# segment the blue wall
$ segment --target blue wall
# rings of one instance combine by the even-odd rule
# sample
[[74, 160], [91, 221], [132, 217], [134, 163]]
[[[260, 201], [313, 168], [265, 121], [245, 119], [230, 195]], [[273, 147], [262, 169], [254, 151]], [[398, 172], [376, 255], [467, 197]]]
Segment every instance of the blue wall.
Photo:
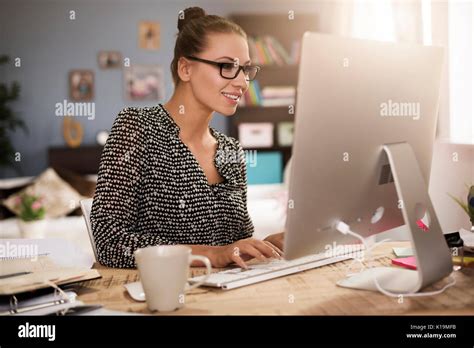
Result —
[[[21, 57], [21, 67], [5, 66], [0, 67], [1, 81], [18, 81], [22, 87], [20, 99], [11, 105], [27, 123], [29, 134], [18, 131], [12, 135], [15, 149], [21, 153], [20, 169], [22, 175], [37, 175], [47, 167], [47, 149], [51, 146], [61, 146], [65, 144], [62, 134], [62, 118], [55, 116], [55, 104], [69, 98], [68, 74], [71, 69], [89, 69], [95, 72], [95, 120], [89, 120], [85, 117], [76, 118], [84, 128], [83, 145], [95, 144], [95, 135], [100, 130], [110, 128], [119, 110], [126, 106], [155, 105], [155, 102], [132, 102], [124, 99], [123, 74], [122, 69], [102, 70], [98, 67], [97, 55], [100, 50], [118, 50], [134, 64], [160, 64], [165, 72], [165, 99], [159, 102], [165, 102], [172, 96], [173, 88], [169, 66], [173, 56], [178, 11], [190, 6], [202, 6], [208, 13], [226, 16], [232, 13], [287, 13], [289, 9], [297, 11], [317, 10], [316, 4], [303, 1], [271, 1], [192, 1], [100, 0], [65, 0], [44, 1], [8, 0], [1, 1], [0, 14], [1, 43], [0, 54], [8, 54], [11, 58]], [[142, 20], [151, 20], [160, 22], [160, 49], [156, 51], [146, 51], [138, 48], [138, 23]], [[227, 132], [227, 124], [223, 116], [216, 114], [211, 125], [222, 131]], [[11, 177], [19, 175], [11, 169], [0, 170], [0, 177]], [[69, 20], [69, 10], [76, 11], [76, 20]]]

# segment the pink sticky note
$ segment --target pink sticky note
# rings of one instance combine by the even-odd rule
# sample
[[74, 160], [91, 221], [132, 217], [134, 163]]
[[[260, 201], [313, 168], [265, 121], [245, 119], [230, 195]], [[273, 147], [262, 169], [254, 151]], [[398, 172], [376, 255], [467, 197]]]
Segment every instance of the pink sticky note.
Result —
[[392, 259], [392, 264], [404, 267], [409, 269], [416, 270], [417, 268], [416, 264], [416, 260], [414, 256], [412, 256], [410, 257], [402, 258]]

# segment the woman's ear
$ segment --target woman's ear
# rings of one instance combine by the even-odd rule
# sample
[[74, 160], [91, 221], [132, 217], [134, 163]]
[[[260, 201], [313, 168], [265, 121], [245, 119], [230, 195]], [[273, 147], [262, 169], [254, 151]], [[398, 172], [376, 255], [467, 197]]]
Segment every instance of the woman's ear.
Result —
[[182, 81], [186, 82], [190, 80], [191, 72], [191, 62], [185, 58], [184, 57], [180, 57], [178, 61], [178, 66], [177, 71], [179, 76]]

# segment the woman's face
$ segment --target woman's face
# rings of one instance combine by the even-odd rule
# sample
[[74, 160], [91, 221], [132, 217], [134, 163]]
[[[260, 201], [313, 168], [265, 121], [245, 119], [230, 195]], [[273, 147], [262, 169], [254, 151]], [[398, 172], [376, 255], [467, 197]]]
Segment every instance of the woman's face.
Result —
[[[220, 70], [218, 66], [192, 60], [188, 60], [192, 72], [189, 80], [195, 99], [204, 106], [223, 115], [229, 116], [234, 114], [236, 110], [238, 102], [227, 97], [222, 93], [237, 95], [241, 98], [248, 88], [249, 82], [247, 81], [243, 71], [240, 71], [237, 77], [231, 80], [223, 78], [220, 74]], [[214, 34], [208, 35], [208, 46], [206, 50], [195, 55], [199, 58], [217, 62], [227, 62], [234, 63], [234, 59], [238, 57], [238, 64], [243, 66], [250, 64], [249, 50], [247, 42], [243, 37], [237, 34]]]

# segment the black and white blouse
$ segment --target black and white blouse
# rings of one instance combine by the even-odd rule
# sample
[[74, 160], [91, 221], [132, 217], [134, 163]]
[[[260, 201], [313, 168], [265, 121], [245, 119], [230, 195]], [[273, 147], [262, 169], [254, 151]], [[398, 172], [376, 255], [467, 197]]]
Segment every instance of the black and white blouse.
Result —
[[151, 107], [138, 108], [130, 107], [123, 109], [116, 118], [101, 157], [97, 184], [91, 212], [91, 225], [100, 263], [110, 267], [132, 268], [136, 266], [133, 254], [136, 249], [154, 245], [179, 244], [225, 245], [252, 236], [254, 228], [247, 209], [247, 183], [244, 151], [238, 141], [221, 133], [210, 127], [211, 134], [216, 138], [218, 146], [214, 159], [214, 163], [219, 173], [224, 179], [223, 183], [209, 184], [206, 175], [192, 153], [179, 137], [179, 128], [163, 105]]

